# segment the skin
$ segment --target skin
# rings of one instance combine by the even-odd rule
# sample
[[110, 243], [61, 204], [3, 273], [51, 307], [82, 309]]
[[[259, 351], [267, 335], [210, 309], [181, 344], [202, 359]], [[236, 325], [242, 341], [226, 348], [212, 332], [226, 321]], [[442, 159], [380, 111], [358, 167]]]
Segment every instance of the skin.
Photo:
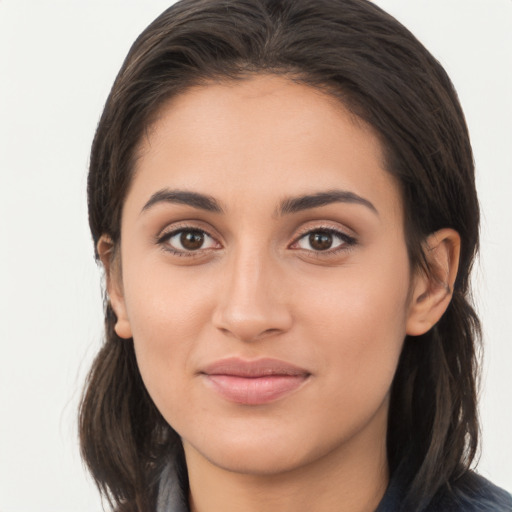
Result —
[[[396, 181], [384, 168], [381, 145], [373, 131], [346, 111], [338, 102], [314, 89], [276, 76], [257, 76], [247, 80], [192, 88], [167, 104], [141, 144], [134, 178], [123, 208], [120, 249], [113, 251], [109, 238], [103, 237], [98, 247], [107, 271], [109, 296], [118, 318], [116, 332], [123, 338], [133, 338], [140, 372], [155, 405], [183, 439], [191, 487], [191, 508], [195, 511], [374, 511], [388, 484], [385, 441], [390, 389], [405, 335], [424, 333], [439, 319], [451, 299], [447, 289], [455, 280], [459, 242], [457, 233], [444, 229], [427, 239], [428, 255], [438, 271], [435, 280], [410, 269], [404, 236], [402, 203]], [[309, 376], [296, 390], [264, 405], [239, 404], [225, 399], [210, 386], [201, 373], [205, 366], [228, 356], [251, 360], [270, 356], [307, 370]], [[336, 190], [351, 192], [369, 203], [339, 201], [293, 213], [279, 214], [279, 205], [287, 198]], [[188, 204], [160, 200], [144, 208], [155, 193], [164, 190], [190, 191], [214, 197], [224, 212], [206, 211]], [[188, 228], [206, 233], [198, 249], [186, 251], [179, 236]], [[330, 249], [318, 250], [308, 233], [324, 234], [331, 229]]]

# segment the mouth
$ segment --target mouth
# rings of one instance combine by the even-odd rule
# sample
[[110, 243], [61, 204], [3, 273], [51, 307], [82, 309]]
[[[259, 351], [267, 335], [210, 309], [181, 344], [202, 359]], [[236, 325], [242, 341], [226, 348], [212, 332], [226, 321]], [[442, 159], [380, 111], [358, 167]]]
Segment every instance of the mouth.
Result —
[[311, 374], [306, 370], [286, 362], [274, 359], [261, 359], [249, 361], [238, 358], [230, 358], [217, 361], [203, 369], [200, 373], [205, 379], [208, 386], [225, 399], [231, 402], [247, 405], [260, 405], [273, 402], [290, 394], [297, 390], [307, 381]]

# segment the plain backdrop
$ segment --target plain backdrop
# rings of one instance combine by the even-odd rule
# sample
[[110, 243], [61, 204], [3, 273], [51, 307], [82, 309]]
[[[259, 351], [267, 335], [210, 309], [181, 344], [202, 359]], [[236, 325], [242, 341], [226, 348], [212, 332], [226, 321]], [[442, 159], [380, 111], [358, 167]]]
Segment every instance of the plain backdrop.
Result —
[[[80, 462], [76, 431], [76, 409], [85, 373], [100, 343], [102, 328], [100, 277], [87, 227], [85, 189], [89, 147], [108, 91], [131, 43], [144, 27], [172, 2], [161, 0], [0, 0], [0, 416], [0, 512], [98, 512], [102, 503]], [[389, 11], [414, 32], [447, 69], [459, 93], [472, 136], [482, 210], [482, 253], [474, 281], [477, 304], [485, 327], [485, 361], [481, 407], [483, 431], [480, 473], [512, 491], [512, 370], [512, 344], [510, 335], [512, 271], [512, 0], [376, 0], [377, 4]]]

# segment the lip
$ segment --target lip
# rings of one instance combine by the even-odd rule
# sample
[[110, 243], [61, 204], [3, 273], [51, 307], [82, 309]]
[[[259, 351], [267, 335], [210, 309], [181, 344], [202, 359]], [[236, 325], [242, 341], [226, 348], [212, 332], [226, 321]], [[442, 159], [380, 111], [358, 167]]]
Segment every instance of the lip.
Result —
[[211, 388], [225, 399], [231, 402], [248, 405], [261, 405], [275, 401], [292, 393], [303, 385], [311, 375], [307, 370], [281, 360], [267, 358], [255, 360], [246, 360], [239, 358], [227, 358], [212, 363], [200, 371], [206, 382]]

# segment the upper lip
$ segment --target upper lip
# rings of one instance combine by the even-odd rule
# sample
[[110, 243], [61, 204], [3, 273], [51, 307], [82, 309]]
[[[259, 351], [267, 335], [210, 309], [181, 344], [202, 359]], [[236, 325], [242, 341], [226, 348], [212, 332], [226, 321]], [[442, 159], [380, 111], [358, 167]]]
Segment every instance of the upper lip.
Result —
[[278, 359], [264, 358], [253, 360], [247, 360], [235, 357], [231, 357], [216, 361], [204, 367], [200, 372], [201, 374], [212, 375], [225, 375], [238, 377], [255, 378], [269, 376], [306, 376], [310, 374], [307, 370], [287, 362]]

